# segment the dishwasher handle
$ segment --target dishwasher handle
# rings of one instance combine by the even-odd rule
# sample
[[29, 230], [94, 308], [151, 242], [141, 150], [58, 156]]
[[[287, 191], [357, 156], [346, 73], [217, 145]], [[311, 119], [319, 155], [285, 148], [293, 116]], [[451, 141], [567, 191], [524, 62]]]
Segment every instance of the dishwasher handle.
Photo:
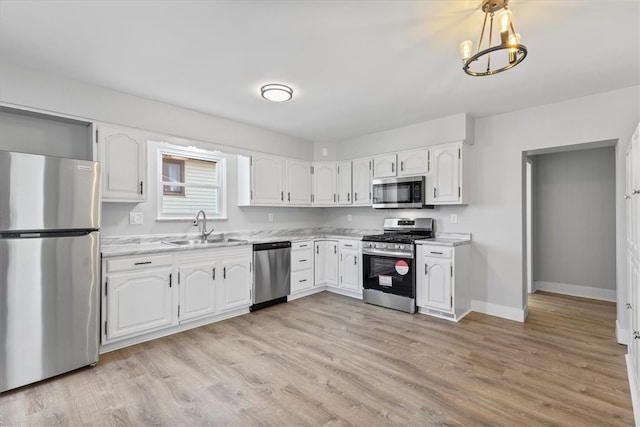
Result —
[[287, 248], [291, 248], [291, 244], [290, 240], [285, 242], [275, 242], [256, 244], [253, 245], [253, 252], [268, 250], [280, 249]]

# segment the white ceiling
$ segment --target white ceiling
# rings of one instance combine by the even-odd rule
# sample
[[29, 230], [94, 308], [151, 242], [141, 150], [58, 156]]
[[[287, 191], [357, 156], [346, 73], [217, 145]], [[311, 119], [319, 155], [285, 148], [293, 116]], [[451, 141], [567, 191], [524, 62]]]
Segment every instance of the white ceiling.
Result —
[[[483, 18], [479, 0], [469, 1], [114, 1], [0, 1], [0, 60], [222, 117], [243, 122], [313, 141], [339, 140], [463, 112], [479, 117], [640, 84], [640, 2], [636, 0], [612, 0], [604, 1], [512, 0], [513, 21], [530, 53], [523, 63], [508, 72], [488, 77], [471, 77], [463, 73], [457, 45], [466, 38], [477, 42]], [[294, 90], [295, 100], [278, 105], [259, 98], [259, 86], [272, 82], [289, 84]]]

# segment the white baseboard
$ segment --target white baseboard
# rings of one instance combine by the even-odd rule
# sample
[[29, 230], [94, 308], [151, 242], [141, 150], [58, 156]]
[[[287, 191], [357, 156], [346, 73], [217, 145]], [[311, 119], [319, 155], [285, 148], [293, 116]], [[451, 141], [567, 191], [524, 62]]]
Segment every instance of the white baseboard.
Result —
[[527, 315], [527, 308], [521, 309], [475, 300], [471, 300], [471, 310], [477, 312], [520, 322], [524, 322]]
[[304, 297], [317, 293], [327, 290], [327, 287], [323, 285], [322, 286], [314, 287], [307, 290], [301, 291], [294, 294], [290, 294], [286, 300], [291, 301]]
[[587, 298], [615, 302], [617, 301], [615, 290], [595, 288], [591, 287], [576, 285], [542, 281], [534, 281], [534, 287], [536, 290], [545, 291], [562, 294]]
[[632, 404], [635, 422], [636, 427], [640, 427], [640, 406], [639, 385], [633, 372], [632, 363], [628, 353], [625, 357], [630, 388]]
[[624, 328], [620, 325], [619, 320], [616, 320], [616, 333], [617, 343], [625, 345], [629, 345], [629, 330], [626, 328]]

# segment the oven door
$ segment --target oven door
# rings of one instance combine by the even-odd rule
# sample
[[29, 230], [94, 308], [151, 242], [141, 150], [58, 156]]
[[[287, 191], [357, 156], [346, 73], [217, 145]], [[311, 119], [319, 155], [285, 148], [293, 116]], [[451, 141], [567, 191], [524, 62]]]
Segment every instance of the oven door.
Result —
[[415, 298], [415, 260], [411, 257], [377, 255], [363, 254], [363, 288], [377, 290], [383, 292], [407, 297], [411, 298]]

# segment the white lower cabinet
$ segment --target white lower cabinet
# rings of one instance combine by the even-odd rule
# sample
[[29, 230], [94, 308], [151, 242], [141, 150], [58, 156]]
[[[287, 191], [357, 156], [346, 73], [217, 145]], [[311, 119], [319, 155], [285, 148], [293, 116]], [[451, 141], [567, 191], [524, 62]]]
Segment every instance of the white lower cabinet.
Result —
[[291, 284], [290, 295], [294, 298], [301, 295], [305, 295], [314, 288], [314, 278], [313, 274], [314, 270], [314, 246], [312, 241], [306, 240], [307, 241], [292, 242], [291, 255]]
[[338, 282], [338, 240], [320, 240], [314, 242], [314, 251], [315, 249], [314, 262], [315, 270], [314, 285], [319, 286], [324, 285], [337, 286]]
[[360, 241], [352, 240], [341, 240], [339, 248], [339, 288], [362, 294], [362, 275]]
[[172, 267], [171, 256], [149, 256], [107, 260], [102, 271], [106, 273], [103, 282], [103, 303], [102, 308], [103, 322], [102, 335], [103, 341], [111, 341], [156, 330], [177, 324], [177, 314], [174, 309], [177, 287], [172, 274]]
[[247, 311], [251, 303], [251, 264], [252, 256], [251, 245], [234, 247], [185, 251], [173, 254], [108, 258], [103, 260], [102, 343], [103, 351], [117, 348], [209, 323]]
[[470, 312], [470, 295], [468, 275], [470, 248], [469, 244], [450, 247], [418, 244], [416, 254], [416, 292], [418, 312], [436, 316], [451, 320], [458, 321]]
[[221, 286], [215, 286], [221, 291], [219, 308], [219, 312], [223, 312], [251, 305], [251, 283], [252, 279], [251, 270], [251, 254], [247, 257], [242, 259], [224, 260], [219, 263], [222, 268]]

